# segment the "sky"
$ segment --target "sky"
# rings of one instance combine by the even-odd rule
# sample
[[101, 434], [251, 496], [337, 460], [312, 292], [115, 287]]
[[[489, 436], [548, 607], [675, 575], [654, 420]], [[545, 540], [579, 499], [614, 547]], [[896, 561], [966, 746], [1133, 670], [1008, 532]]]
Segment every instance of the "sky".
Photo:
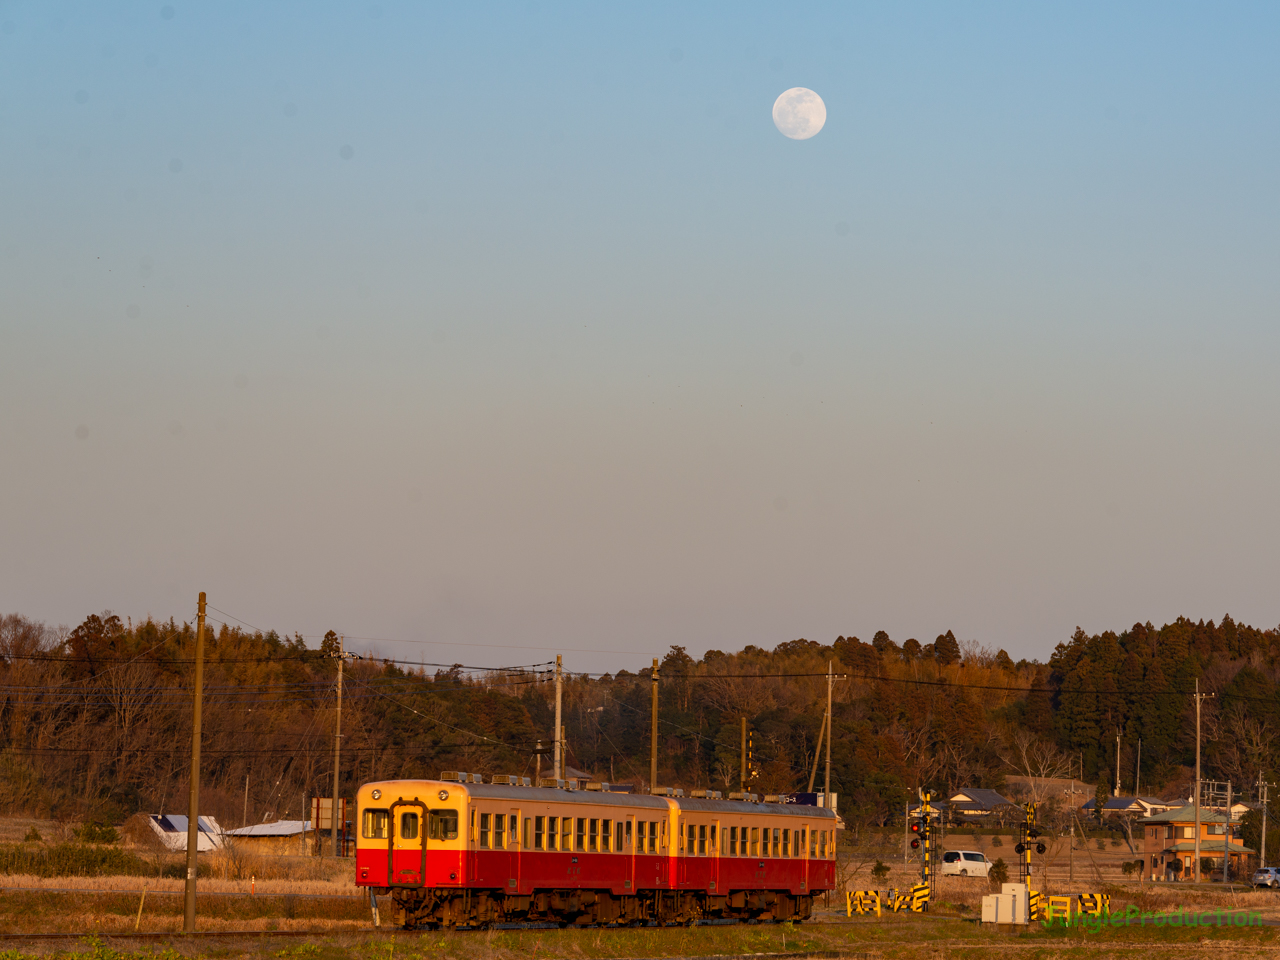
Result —
[[[175, 3], [0, 3], [0, 610], [71, 627], [93, 612], [191, 621], [200, 590], [224, 621], [313, 638], [335, 629], [356, 649], [421, 661], [497, 666], [564, 658], [573, 671], [639, 670], [676, 643], [693, 653], [887, 631], [896, 642], [943, 633], [1041, 661], [1073, 633], [1229, 615], [1262, 628], [1280, 624], [1277, 263], [1280, 252], [1280, 8], [1272, 4], [659, 4]], [[824, 130], [804, 142], [782, 137], [770, 118], [776, 96], [795, 85], [816, 90], [828, 109]]]

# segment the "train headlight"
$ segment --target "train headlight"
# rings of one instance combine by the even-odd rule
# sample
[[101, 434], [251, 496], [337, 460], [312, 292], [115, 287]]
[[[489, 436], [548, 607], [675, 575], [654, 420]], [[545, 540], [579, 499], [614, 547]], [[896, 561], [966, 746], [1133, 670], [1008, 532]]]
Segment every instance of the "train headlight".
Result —
[[382, 794], [379, 789], [374, 789], [371, 794], [372, 798], [376, 800], [380, 799]]
[[438, 794], [438, 798], [442, 801], [446, 801], [449, 796], [449, 792], [445, 789], [441, 789]]

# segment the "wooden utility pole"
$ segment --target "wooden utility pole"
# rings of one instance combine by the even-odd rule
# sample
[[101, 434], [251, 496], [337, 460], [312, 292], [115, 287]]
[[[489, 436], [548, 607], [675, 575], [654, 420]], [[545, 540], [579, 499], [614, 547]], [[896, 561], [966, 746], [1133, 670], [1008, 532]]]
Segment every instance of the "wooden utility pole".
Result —
[[[832, 733], [828, 732], [826, 740], [826, 763], [824, 787], [824, 809], [831, 810], [830, 778], [831, 764], [831, 747]], [[827, 699], [827, 710], [828, 722], [833, 731], [832, 714], [832, 690], [833, 684], [832, 661], [829, 661], [828, 672]]]
[[658, 659], [654, 658], [652, 667], [651, 718], [651, 753], [650, 776], [650, 793], [657, 787], [657, 756], [658, 734]]
[[249, 776], [246, 774], [245, 783], [245, 787], [244, 806], [242, 818], [242, 827], [247, 827], [247, 814], [249, 791]]
[[747, 735], [747, 719], [744, 715], [741, 719], [740, 771], [740, 792], [745, 792], [748, 772]]
[[1116, 782], [1113, 796], [1120, 797], [1121, 783], [1120, 779], [1121, 749], [1121, 729], [1117, 727], [1116, 744]]
[[1263, 812], [1259, 867], [1266, 867], [1266, 839], [1268, 804], [1268, 784], [1263, 781], [1263, 775], [1260, 768], [1258, 784], [1258, 798], [1261, 802]]
[[200, 751], [202, 712], [203, 654], [206, 607], [206, 593], [200, 592], [198, 602], [193, 700], [192, 754], [189, 790], [187, 855], [187, 872], [185, 884], [184, 933], [194, 933], [196, 928], [196, 890], [199, 823], [199, 797]]
[[829, 721], [828, 715], [824, 712], [819, 738], [815, 750], [814, 760], [808, 785], [808, 792], [812, 794], [820, 759], [822, 754], [823, 740]]
[[555, 672], [555, 715], [553, 769], [553, 779], [563, 779], [562, 752], [562, 656], [557, 654]]
[[337, 708], [335, 726], [334, 765], [333, 796], [331, 815], [331, 822], [333, 845], [333, 854], [335, 858], [340, 857], [339, 840], [340, 798], [339, 785], [340, 763], [341, 721], [344, 664], [345, 660], [344, 637], [339, 636], [337, 692]]

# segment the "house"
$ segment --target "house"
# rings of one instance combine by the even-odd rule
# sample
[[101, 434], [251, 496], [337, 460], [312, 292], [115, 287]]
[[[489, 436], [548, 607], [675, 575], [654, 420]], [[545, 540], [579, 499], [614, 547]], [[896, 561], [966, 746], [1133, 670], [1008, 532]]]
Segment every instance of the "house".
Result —
[[309, 822], [301, 820], [282, 820], [253, 825], [224, 832], [224, 837], [237, 846], [256, 853], [281, 855], [292, 854], [307, 854], [313, 828]]
[[[169, 850], [185, 852], [187, 848], [189, 819], [184, 815], [147, 815], [147, 821], [163, 845]], [[201, 815], [198, 819], [197, 851], [202, 852], [220, 848], [222, 844], [222, 830], [215, 818]]]
[[[1108, 797], [1103, 808], [1103, 816], [1122, 815], [1130, 815], [1145, 818], [1174, 809], [1178, 804], [1166, 802], [1154, 797], [1138, 796]], [[1096, 799], [1091, 799], [1081, 807], [1082, 812], [1092, 817], [1096, 815]]]
[[994, 790], [982, 788], [965, 788], [948, 797], [947, 804], [952, 818], [969, 818], [990, 816], [1000, 808], [1008, 808], [1012, 806], [1009, 800]]
[[[1151, 879], [1173, 879], [1194, 877], [1195, 837], [1195, 807], [1189, 805], [1155, 814], [1142, 821], [1144, 860]], [[1238, 877], [1246, 867], [1242, 857], [1256, 852], [1232, 838], [1227, 815], [1201, 806], [1200, 857], [1215, 862], [1211, 872], [1221, 871], [1226, 851], [1231, 855], [1231, 872]]]

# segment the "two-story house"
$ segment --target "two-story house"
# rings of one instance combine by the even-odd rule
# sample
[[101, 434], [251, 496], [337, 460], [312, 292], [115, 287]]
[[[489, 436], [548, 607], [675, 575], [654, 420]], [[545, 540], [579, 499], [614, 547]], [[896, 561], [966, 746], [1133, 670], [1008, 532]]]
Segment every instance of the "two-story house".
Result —
[[[1150, 879], [1189, 879], [1194, 877], [1195, 835], [1195, 807], [1189, 805], [1157, 814], [1141, 821], [1143, 829], [1144, 857]], [[1242, 858], [1255, 852], [1231, 837], [1232, 827], [1227, 816], [1202, 807], [1200, 811], [1200, 857], [1214, 862], [1210, 873], [1221, 873], [1224, 855], [1230, 853], [1232, 873], [1237, 876], [1246, 866]]]

